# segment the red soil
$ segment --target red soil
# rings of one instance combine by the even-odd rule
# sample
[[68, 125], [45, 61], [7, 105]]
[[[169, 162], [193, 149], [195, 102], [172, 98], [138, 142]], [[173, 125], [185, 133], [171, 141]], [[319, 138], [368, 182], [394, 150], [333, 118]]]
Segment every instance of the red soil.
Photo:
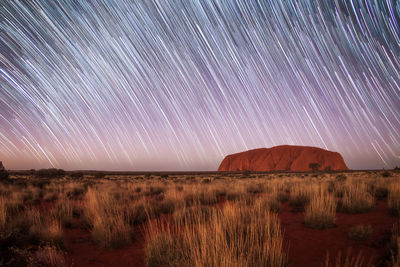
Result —
[[116, 266], [120, 267], [125, 266], [133, 266], [138, 267], [145, 266], [144, 257], [144, 239], [139, 233], [137, 238], [132, 245], [117, 249], [102, 249], [93, 243], [89, 232], [79, 229], [65, 229], [64, 231], [67, 251], [68, 255], [68, 265], [76, 267], [99, 266]]
[[[387, 202], [379, 201], [375, 209], [369, 213], [361, 214], [351, 214], [337, 213], [336, 227], [328, 229], [321, 230], [306, 228], [302, 223], [304, 219], [304, 212], [291, 212], [291, 207], [286, 203], [281, 206], [281, 212], [279, 216], [284, 234], [286, 245], [289, 245], [289, 256], [290, 266], [295, 267], [305, 266], [310, 267], [321, 267], [325, 260], [328, 251], [331, 259], [336, 259], [337, 254], [340, 250], [342, 254], [346, 255], [347, 249], [352, 247], [352, 254], [356, 255], [361, 251], [363, 257], [368, 261], [376, 262], [385, 254], [387, 242], [385, 238], [390, 238], [390, 232], [393, 225], [397, 220], [388, 213]], [[348, 236], [349, 228], [359, 224], [370, 224], [373, 228], [373, 232], [368, 240], [361, 242], [352, 241]]]

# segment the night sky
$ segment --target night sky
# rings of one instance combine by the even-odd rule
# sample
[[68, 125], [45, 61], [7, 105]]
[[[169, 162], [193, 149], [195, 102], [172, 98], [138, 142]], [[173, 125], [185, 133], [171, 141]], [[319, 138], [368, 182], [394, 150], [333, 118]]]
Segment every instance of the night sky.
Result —
[[354, 169], [392, 168], [400, 163], [400, 1], [392, 0], [284, 0], [123, 0], [105, 1], [69, 0], [0, 0], [0, 160], [9, 169], [47, 168], [121, 170], [215, 170], [225, 155], [255, 148], [286, 144], [315, 146], [341, 153], [348, 167]]

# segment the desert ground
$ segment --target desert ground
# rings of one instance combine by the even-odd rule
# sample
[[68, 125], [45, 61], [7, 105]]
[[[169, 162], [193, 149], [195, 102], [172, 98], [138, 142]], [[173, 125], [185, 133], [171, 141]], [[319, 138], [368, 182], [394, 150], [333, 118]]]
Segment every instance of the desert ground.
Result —
[[400, 172], [396, 170], [368, 171], [287, 173], [224, 172], [206, 173], [152, 173], [134, 174], [124, 173], [78, 172], [57, 173], [44, 171], [16, 172], [0, 183], [0, 265], [19, 266], [312, 266], [399, 266], [400, 260], [399, 250]]

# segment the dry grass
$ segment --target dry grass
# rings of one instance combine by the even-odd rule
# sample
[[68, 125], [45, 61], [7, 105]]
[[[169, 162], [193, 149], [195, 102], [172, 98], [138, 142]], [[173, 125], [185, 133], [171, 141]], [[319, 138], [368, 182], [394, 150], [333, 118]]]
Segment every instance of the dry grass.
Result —
[[[295, 211], [304, 210], [304, 226], [321, 229], [335, 226], [336, 210], [352, 213], [367, 212], [375, 206], [375, 199], [388, 199], [389, 207], [392, 214], [398, 215], [400, 211], [400, 183], [396, 174], [384, 179], [379, 173], [365, 177], [363, 173], [349, 173], [345, 178], [330, 174], [314, 177], [307, 174], [247, 174], [245, 180], [240, 173], [226, 175], [189, 175], [162, 177], [156, 175], [145, 177], [108, 176], [102, 179], [88, 180], [88, 174], [80, 180], [50, 179], [38, 179], [19, 181], [8, 185], [0, 184], [0, 241], [15, 233], [23, 240], [13, 244], [17, 255], [41, 258], [40, 262], [47, 262], [51, 265], [63, 266], [62, 248], [64, 240], [62, 228], [78, 226], [91, 233], [92, 238], [100, 248], [120, 247], [131, 244], [141, 229], [147, 229], [146, 262], [149, 266], [287, 266], [287, 252], [282, 243], [283, 237], [277, 216], [287, 199]], [[345, 254], [327, 260], [327, 266], [366, 266], [360, 255]], [[393, 257], [394, 262], [398, 263], [396, 251]], [[0, 252], [0, 262], [4, 255]]]
[[177, 224], [164, 226], [162, 220], [150, 223], [147, 234], [146, 261], [147, 266], [287, 266], [287, 259], [283, 249], [283, 239], [276, 215], [256, 207], [250, 209], [236, 204], [228, 204], [220, 209], [211, 209], [206, 217], [200, 208], [183, 219], [176, 220]]
[[322, 187], [316, 189], [316, 192], [314, 192], [310, 202], [306, 208], [306, 211], [304, 220], [305, 226], [312, 228], [321, 229], [331, 228], [335, 226], [336, 214], [336, 202], [334, 197], [329, 193]]
[[390, 186], [388, 200], [389, 211], [392, 215], [399, 216], [400, 214], [400, 183], [396, 182], [398, 183], [395, 183]]
[[291, 187], [290, 192], [289, 204], [298, 210], [304, 210], [305, 206], [307, 206], [311, 198], [313, 191], [312, 185], [296, 183]]
[[354, 183], [346, 187], [343, 197], [340, 203], [340, 211], [348, 213], [363, 213], [368, 212], [375, 207], [375, 200], [374, 196], [367, 191], [367, 187], [365, 183], [359, 182], [361, 183]]
[[325, 267], [372, 267], [373, 265], [370, 261], [366, 261], [361, 251], [357, 253], [358, 254], [353, 253], [352, 249], [348, 249], [345, 255], [344, 256], [340, 250], [336, 256], [332, 261], [329, 254], [327, 254], [325, 262]]
[[106, 192], [101, 192], [95, 189], [89, 188], [85, 196], [85, 218], [91, 228], [91, 232], [94, 239], [101, 247], [118, 247], [126, 245], [131, 242], [133, 235], [133, 230], [126, 217], [126, 213], [120, 203], [113, 198]]

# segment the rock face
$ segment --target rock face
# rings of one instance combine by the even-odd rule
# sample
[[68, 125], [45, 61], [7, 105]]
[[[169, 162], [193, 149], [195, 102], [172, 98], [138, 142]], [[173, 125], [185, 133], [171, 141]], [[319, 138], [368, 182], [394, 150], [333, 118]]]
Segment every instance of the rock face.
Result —
[[342, 157], [339, 153], [330, 151], [315, 147], [282, 145], [270, 148], [261, 148], [233, 154], [226, 156], [219, 166], [218, 171], [242, 171], [246, 170], [253, 171], [311, 171], [310, 163], [316, 163], [319, 165], [318, 169], [321, 170], [349, 170], [348, 169]]

